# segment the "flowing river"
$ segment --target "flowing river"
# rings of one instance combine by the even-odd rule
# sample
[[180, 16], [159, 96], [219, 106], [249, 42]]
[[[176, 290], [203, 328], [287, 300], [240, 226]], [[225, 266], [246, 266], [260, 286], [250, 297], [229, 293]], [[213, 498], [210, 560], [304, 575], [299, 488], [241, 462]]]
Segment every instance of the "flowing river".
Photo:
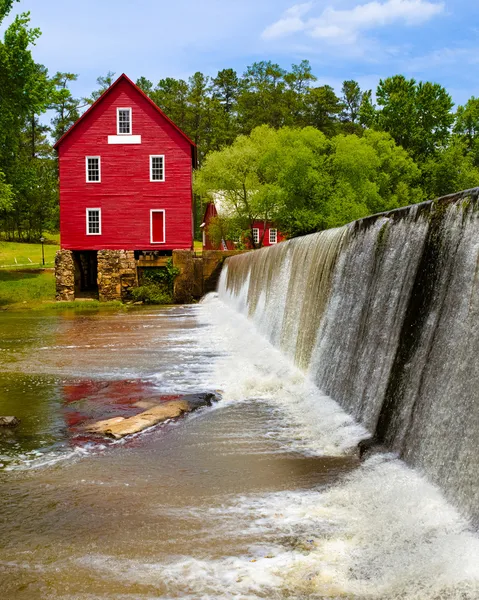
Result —
[[[0, 313], [0, 415], [14, 414], [22, 420], [19, 429], [0, 431], [0, 599], [49, 600], [257, 599], [474, 600], [479, 599], [479, 539], [467, 520], [448, 504], [439, 490], [392, 455], [378, 454], [360, 464], [355, 447], [368, 434], [286, 357], [257, 332], [253, 323], [213, 295], [197, 306], [115, 312]], [[136, 411], [135, 403], [152, 397], [220, 390], [223, 400], [178, 421], [161, 425], [118, 442], [98, 440], [85, 434], [83, 424]]]

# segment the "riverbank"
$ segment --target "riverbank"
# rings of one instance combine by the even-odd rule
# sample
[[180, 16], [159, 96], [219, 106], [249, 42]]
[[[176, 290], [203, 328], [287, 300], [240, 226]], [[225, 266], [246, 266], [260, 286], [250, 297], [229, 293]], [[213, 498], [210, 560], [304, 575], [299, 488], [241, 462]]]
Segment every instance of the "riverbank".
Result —
[[55, 302], [55, 278], [53, 269], [44, 269], [12, 270], [0, 269], [0, 311], [36, 310], [55, 311], [69, 309], [95, 310], [127, 307], [119, 301], [103, 302], [96, 300], [78, 300], [70, 302]]

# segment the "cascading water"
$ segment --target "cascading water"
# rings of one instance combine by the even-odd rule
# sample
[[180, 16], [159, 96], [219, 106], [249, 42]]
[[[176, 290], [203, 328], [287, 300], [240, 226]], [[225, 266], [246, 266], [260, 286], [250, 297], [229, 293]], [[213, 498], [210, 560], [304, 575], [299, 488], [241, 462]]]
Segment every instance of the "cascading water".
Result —
[[479, 523], [478, 443], [479, 435], [479, 207], [479, 188], [437, 200], [357, 221], [345, 227], [292, 240], [275, 247], [230, 258], [223, 271], [219, 288], [219, 296], [253, 320], [263, 334], [308, 373], [321, 390], [333, 398], [376, 438], [410, 464], [426, 474], [464, 514]]

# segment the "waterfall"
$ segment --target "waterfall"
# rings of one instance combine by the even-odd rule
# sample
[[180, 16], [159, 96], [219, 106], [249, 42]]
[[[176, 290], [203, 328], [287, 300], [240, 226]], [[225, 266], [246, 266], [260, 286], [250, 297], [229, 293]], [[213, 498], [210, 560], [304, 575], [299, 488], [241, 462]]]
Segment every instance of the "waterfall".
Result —
[[393, 451], [439, 486], [450, 501], [475, 522], [479, 524], [479, 453], [476, 448], [479, 437], [479, 188], [356, 221], [344, 227], [299, 238], [271, 247], [229, 258], [223, 270], [219, 286], [220, 297], [253, 320], [261, 332], [306, 372], [322, 391], [334, 399], [382, 444]]

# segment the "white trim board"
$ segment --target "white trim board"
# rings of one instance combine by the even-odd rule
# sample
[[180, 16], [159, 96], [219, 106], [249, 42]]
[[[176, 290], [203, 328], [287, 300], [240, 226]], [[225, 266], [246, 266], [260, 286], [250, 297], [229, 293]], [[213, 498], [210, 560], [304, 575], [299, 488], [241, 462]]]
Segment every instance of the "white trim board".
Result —
[[142, 144], [141, 135], [122, 134], [120, 135], [108, 135], [108, 144]]

